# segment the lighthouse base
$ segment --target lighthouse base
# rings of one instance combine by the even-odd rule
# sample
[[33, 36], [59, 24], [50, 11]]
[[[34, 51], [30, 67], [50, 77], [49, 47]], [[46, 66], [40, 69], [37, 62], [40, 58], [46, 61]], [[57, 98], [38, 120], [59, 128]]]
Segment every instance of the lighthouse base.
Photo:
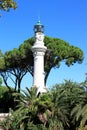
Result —
[[42, 87], [31, 86], [34, 87], [38, 88], [37, 89], [37, 95], [43, 93], [47, 93], [48, 91], [47, 87], [45, 85], [42, 89]]
[[48, 91], [47, 87], [41, 88], [43, 87], [39, 87], [37, 90], [37, 93], [44, 93], [48, 92]]

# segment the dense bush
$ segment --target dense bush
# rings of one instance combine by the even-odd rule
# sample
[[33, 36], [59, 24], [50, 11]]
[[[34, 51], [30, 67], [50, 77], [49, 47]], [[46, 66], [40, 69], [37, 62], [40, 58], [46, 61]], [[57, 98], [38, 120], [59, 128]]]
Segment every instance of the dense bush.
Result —
[[10, 93], [8, 89], [8, 88], [4, 86], [0, 86], [0, 114], [2, 112], [7, 113], [5, 112], [9, 112], [9, 108], [10, 108], [14, 109], [15, 107], [14, 97], [13, 94], [13, 89]]
[[86, 130], [87, 126], [87, 93], [86, 84], [81, 84], [74, 82], [69, 81], [65, 81], [65, 83], [55, 85], [49, 92], [38, 95], [37, 94], [37, 89], [35, 88], [28, 89], [24, 91], [24, 93], [20, 94], [19, 103], [16, 110], [15, 111], [11, 110], [10, 112], [11, 114], [3, 123], [2, 121], [2, 125], [5, 129], [12, 130]]

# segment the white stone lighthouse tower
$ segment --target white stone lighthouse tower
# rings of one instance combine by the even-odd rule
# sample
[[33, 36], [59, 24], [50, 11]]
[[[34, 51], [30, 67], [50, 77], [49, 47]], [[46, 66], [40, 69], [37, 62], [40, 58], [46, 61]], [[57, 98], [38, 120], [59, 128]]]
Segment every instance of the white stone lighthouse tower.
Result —
[[45, 47], [44, 44], [44, 27], [40, 22], [39, 20], [36, 25], [34, 27], [34, 34], [35, 42], [33, 46], [32, 45], [32, 50], [34, 58], [34, 73], [33, 86], [36, 86], [38, 90], [38, 92], [42, 93], [47, 91], [44, 80], [45, 75], [44, 70], [44, 56], [47, 49], [46, 45]]

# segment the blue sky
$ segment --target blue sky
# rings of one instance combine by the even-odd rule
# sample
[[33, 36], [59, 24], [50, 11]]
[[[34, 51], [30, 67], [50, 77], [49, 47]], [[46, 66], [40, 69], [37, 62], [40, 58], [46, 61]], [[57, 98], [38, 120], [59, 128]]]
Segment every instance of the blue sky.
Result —
[[[85, 58], [82, 64], [74, 64], [74, 66], [69, 67], [65, 66], [62, 62], [60, 69], [53, 69], [50, 74], [46, 85], [50, 87], [57, 83], [61, 83], [64, 82], [64, 79], [71, 79], [69, 80], [80, 82], [85, 80], [85, 74], [87, 71], [87, 64], [86, 66], [87, 60], [87, 44], [86, 46], [87, 40], [87, 0], [30, 0], [25, 0], [27, 1], [21, 0], [16, 0], [18, 3], [18, 7], [15, 11], [11, 9], [10, 12], [8, 12], [0, 11], [0, 14], [2, 14], [2, 17], [0, 17], [0, 49], [1, 49], [3, 53], [7, 51], [11, 50], [14, 48], [18, 48], [19, 45], [25, 40], [33, 36], [34, 35], [33, 28], [36, 23], [37, 23], [39, 17], [41, 22], [45, 27], [45, 35], [62, 39], [68, 42], [72, 45], [76, 46], [80, 48], [84, 51]], [[27, 86], [27, 87], [32, 85], [32, 79], [29, 75], [24, 78], [23, 83], [22, 82], [23, 87]]]

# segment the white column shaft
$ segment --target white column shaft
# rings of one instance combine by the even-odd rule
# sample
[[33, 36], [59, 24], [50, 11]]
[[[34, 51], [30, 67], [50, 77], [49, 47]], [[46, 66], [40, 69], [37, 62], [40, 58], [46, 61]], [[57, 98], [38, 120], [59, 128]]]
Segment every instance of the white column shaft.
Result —
[[43, 88], [44, 87], [44, 54], [43, 55], [40, 53], [44, 53], [43, 52], [36, 52], [36, 54], [34, 56], [34, 86], [41, 87]]
[[36, 33], [35, 34], [35, 42], [31, 49], [32, 49], [33, 54], [34, 58], [34, 73], [33, 86], [36, 86], [37, 87], [37, 91], [41, 93], [43, 92], [47, 92], [47, 91], [44, 81], [44, 76], [45, 78], [44, 73], [44, 56], [47, 49], [46, 45], [45, 47], [44, 44], [44, 34], [42, 32], [38, 32]]

